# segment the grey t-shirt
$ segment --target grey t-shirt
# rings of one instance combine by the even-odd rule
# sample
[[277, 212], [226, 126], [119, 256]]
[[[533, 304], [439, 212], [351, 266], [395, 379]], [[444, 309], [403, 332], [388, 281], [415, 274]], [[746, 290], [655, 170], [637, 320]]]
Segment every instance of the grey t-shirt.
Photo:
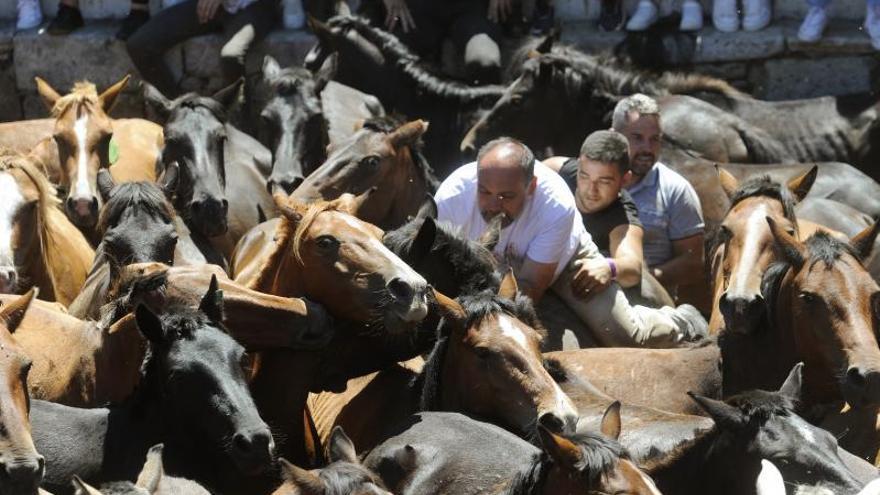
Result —
[[699, 199], [692, 185], [683, 177], [663, 164], [658, 162], [640, 182], [627, 189], [638, 209], [640, 219], [645, 231], [643, 246], [645, 260], [648, 266], [657, 266], [673, 258], [672, 241], [689, 237], [704, 232], [704, 224]]

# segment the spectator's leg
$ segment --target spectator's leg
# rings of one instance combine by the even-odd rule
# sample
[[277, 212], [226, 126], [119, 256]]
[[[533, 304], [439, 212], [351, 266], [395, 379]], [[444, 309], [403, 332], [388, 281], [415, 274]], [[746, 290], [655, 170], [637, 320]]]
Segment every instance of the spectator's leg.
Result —
[[450, 36], [458, 51], [463, 53], [466, 77], [475, 84], [492, 84], [500, 82], [501, 64], [500, 48], [497, 42], [500, 35], [500, 30], [498, 25], [489, 21], [487, 17], [488, 3], [484, 2], [468, 2], [467, 8], [461, 11], [453, 21], [450, 30]]
[[17, 17], [16, 30], [22, 30], [31, 29], [36, 27], [41, 24], [43, 19], [39, 0], [17, 0]]
[[[657, 309], [631, 305], [621, 289], [616, 283], [587, 299], [578, 298], [571, 292], [571, 280], [575, 270], [565, 270], [551, 288], [579, 317], [589, 328], [594, 338], [605, 346], [673, 347], [706, 335], [707, 323], [695, 308], [685, 305], [678, 308], [665, 307]], [[585, 257], [600, 256], [600, 254], [582, 250], [574, 259]]]
[[744, 30], [749, 31], [755, 31], [760, 30], [767, 26], [771, 22], [772, 14], [771, 6], [769, 0], [743, 0], [743, 16], [742, 25]]
[[654, 24], [658, 18], [658, 6], [651, 0], [640, 0], [635, 11], [630, 18], [626, 26], [627, 31], [644, 31]]
[[[696, 0], [684, 0], [681, 9], [681, 17], [679, 29], [686, 32], [700, 30], [703, 26], [703, 14], [702, 5]], [[715, 0], [718, 1], [732, 1], [735, 6], [735, 0]]]
[[148, 0], [131, 0], [130, 5], [130, 11], [128, 15], [123, 21], [122, 25], [116, 34], [116, 38], [123, 41], [129, 38], [142, 26], [148, 22], [150, 17]]
[[261, 40], [279, 23], [280, 9], [278, 0], [258, 0], [232, 16], [224, 12], [223, 23], [225, 42], [221, 50], [221, 65], [225, 82], [230, 84], [239, 78], [245, 76], [245, 59], [251, 47], [257, 42]]
[[798, 33], [798, 38], [803, 41], [808, 42], [815, 42], [820, 39], [828, 22], [828, 9], [831, 0], [807, 0], [807, 3], [810, 7], [805, 18], [800, 27]]
[[60, 35], [67, 34], [83, 26], [83, 19], [80, 11], [78, 7], [78, 0], [62, 0], [59, 4], [56, 16], [49, 24], [47, 28], [48, 33], [54, 35]]
[[600, 6], [599, 28], [604, 31], [618, 31], [623, 27], [625, 20], [623, 5], [624, 0], [602, 0]]
[[867, 10], [866, 14], [865, 27], [870, 37], [872, 45], [875, 50], [880, 50], [880, 0], [867, 0]]
[[532, 14], [531, 25], [531, 33], [534, 37], [548, 34], [555, 26], [555, 12], [553, 0], [536, 0]]
[[177, 82], [173, 74], [165, 63], [163, 58], [166, 51], [186, 39], [219, 30], [221, 25], [215, 21], [200, 23], [197, 16], [197, 0], [185, 0], [180, 3], [161, 11], [131, 36], [127, 42], [128, 53], [143, 79], [154, 85], [169, 99], [178, 95]]

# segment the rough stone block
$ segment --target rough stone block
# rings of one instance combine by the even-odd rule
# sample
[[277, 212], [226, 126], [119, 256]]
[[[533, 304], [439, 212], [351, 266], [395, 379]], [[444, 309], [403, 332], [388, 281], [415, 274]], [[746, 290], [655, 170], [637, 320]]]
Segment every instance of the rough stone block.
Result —
[[[137, 75], [123, 44], [114, 38], [116, 25], [105, 23], [95, 23], [66, 36], [53, 36], [31, 32], [17, 34], [14, 39], [14, 56], [16, 68], [16, 83], [19, 90], [34, 91], [34, 76], [39, 76], [45, 79], [60, 92], [66, 91], [77, 81], [87, 79], [96, 84], [100, 90], [116, 82], [127, 74]], [[135, 85], [130, 85], [128, 91], [134, 91]]]
[[0, 23], [0, 63], [6, 62], [12, 59], [13, 49], [13, 42], [15, 31], [14, 21], [4, 21]]
[[222, 38], [218, 33], [192, 38], [182, 43], [184, 73], [188, 75], [207, 78], [219, 75], [221, 72], [220, 57], [220, 50], [222, 46]]
[[34, 92], [23, 93], [21, 100], [22, 115], [24, 119], [29, 119], [44, 118], [48, 117], [49, 113], [40, 97]]
[[270, 54], [283, 66], [302, 65], [306, 54], [316, 44], [316, 39], [310, 32], [303, 30], [288, 30], [280, 29], [272, 32], [260, 43], [254, 49], [246, 61], [248, 75], [260, 71], [265, 54]]
[[695, 56], [695, 62], [701, 63], [710, 62], [726, 62], [766, 58], [772, 57], [783, 52], [785, 48], [785, 39], [782, 28], [778, 26], [771, 26], [761, 31], [755, 32], [745, 32], [725, 33], [717, 31], [713, 28], [704, 28], [700, 37], [699, 47]]
[[0, 121], [9, 121], [20, 120], [22, 117], [22, 109], [19, 94], [16, 88], [15, 83], [14, 67], [11, 61], [5, 61], [0, 69]]
[[845, 56], [847, 57], [830, 57], [818, 59], [787, 59], [769, 60], [764, 65], [764, 79], [761, 90], [756, 96], [771, 100], [807, 98], [825, 95], [843, 95], [870, 91], [872, 83], [871, 74], [877, 67], [878, 61], [871, 57]]
[[556, 0], [554, 4], [555, 6], [555, 14], [557, 19], [562, 22], [566, 22], [581, 21], [589, 19], [589, 4], [588, 0]]
[[700, 64], [695, 66], [694, 70], [699, 73], [722, 79], [729, 81], [734, 80], [741, 80], [747, 78], [748, 68], [746, 63], [719, 63], [715, 64]]

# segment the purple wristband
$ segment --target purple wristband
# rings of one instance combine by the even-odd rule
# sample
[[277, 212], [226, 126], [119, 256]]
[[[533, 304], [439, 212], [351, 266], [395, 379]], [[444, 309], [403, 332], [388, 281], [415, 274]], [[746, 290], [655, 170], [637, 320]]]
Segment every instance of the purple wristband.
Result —
[[615, 263], [612, 258], [606, 258], [606, 260], [610, 268], [611, 272], [611, 278], [612, 280], [616, 280], [617, 276], [617, 268]]

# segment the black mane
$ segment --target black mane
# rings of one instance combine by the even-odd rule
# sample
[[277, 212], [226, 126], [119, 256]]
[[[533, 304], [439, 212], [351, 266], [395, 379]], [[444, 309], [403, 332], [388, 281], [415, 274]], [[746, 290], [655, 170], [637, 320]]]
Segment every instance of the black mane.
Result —
[[103, 237], [107, 230], [118, 224], [123, 214], [131, 209], [135, 210], [134, 213], [142, 213], [154, 218], [158, 217], [167, 222], [171, 222], [174, 217], [174, 210], [161, 189], [154, 183], [144, 181], [142, 182], [125, 182], [115, 185], [111, 192], [109, 200], [105, 203], [100, 212], [96, 230], [99, 236]]
[[[581, 452], [582, 462], [576, 467], [583, 482], [593, 488], [603, 475], [607, 474], [616, 467], [620, 458], [629, 459], [630, 457], [626, 450], [616, 441], [595, 433], [579, 433], [565, 437], [578, 446]], [[508, 495], [531, 495], [540, 494], [548, 472], [554, 463], [553, 459], [547, 454], [543, 452], [534, 456], [532, 464], [528, 469], [516, 474], [512, 480], [506, 493]]]
[[780, 393], [761, 390], [751, 390], [731, 397], [726, 400], [728, 404], [737, 408], [748, 417], [750, 421], [765, 422], [772, 416], [788, 416], [794, 411], [797, 404], [793, 399]]

